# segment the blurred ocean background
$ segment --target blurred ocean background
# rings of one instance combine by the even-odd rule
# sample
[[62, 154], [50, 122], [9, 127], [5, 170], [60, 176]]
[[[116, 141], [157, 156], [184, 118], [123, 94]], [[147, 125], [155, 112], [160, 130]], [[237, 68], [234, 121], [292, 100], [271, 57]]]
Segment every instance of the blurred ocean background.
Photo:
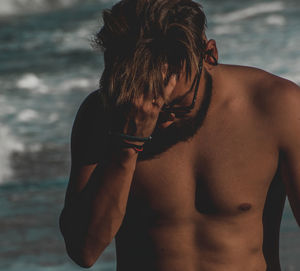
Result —
[[[0, 270], [11, 271], [58, 271], [81, 270], [67, 256], [58, 226], [58, 217], [62, 207], [70, 168], [69, 138], [73, 120], [80, 104], [87, 94], [97, 88], [103, 65], [102, 55], [91, 48], [90, 43], [92, 36], [101, 26], [101, 11], [116, 2], [108, 0], [0, 0], [0, 167]], [[254, 66], [271, 72], [300, 84], [300, 0], [273, 1], [263, 0], [228, 0], [224, 1], [210, 0], [202, 0], [208, 19], [208, 37], [217, 40], [220, 56], [220, 62]], [[295, 222], [288, 204], [285, 209], [281, 232], [281, 242], [280, 247], [282, 270], [287, 271], [300, 270], [300, 231]], [[114, 244], [111, 244], [91, 270], [108, 271], [116, 270]]]

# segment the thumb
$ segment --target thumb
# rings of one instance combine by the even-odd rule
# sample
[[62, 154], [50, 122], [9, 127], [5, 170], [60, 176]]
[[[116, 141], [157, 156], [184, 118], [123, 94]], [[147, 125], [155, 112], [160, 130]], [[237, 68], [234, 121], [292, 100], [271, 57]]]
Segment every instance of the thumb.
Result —
[[170, 78], [167, 85], [166, 86], [163, 93], [164, 94], [163, 96], [164, 100], [168, 100], [172, 93], [176, 85], [177, 81], [177, 77], [174, 73]]

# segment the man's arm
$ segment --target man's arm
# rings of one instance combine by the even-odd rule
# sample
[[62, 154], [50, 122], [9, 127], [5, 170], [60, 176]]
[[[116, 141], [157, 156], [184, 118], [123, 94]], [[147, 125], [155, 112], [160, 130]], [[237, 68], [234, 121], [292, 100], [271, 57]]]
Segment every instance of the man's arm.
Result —
[[300, 87], [286, 80], [278, 81], [273, 96], [268, 98], [271, 102], [270, 104], [273, 108], [271, 109], [272, 115], [271, 120], [272, 118], [271, 124], [275, 130], [276, 135], [278, 135], [279, 157], [279, 167], [282, 179], [285, 185], [288, 198], [295, 217], [299, 226], [300, 226]]
[[[75, 262], [84, 267], [90, 267], [112, 240], [121, 226], [126, 210], [129, 193], [138, 155], [134, 149], [110, 148], [108, 134], [109, 127], [122, 133], [142, 138], [148, 137], [152, 134], [157, 122], [159, 114], [164, 103], [170, 96], [176, 84], [176, 76], [172, 75], [163, 91], [163, 97], [156, 97], [154, 104], [153, 97], [142, 96], [133, 101], [125, 112], [111, 112], [112, 116], [108, 116], [103, 107], [104, 97], [98, 92], [92, 93], [84, 102], [78, 112], [73, 127], [71, 141], [72, 164], [70, 178], [65, 201], [65, 205], [60, 217], [60, 228], [65, 240], [66, 248], [69, 255]], [[130, 142], [138, 145], [142, 142]]]
[[121, 224], [126, 210], [127, 201], [132, 179], [136, 164], [137, 154], [133, 149], [124, 149], [110, 150], [109, 154], [106, 147], [107, 143], [105, 137], [107, 133], [106, 122], [105, 117], [99, 108], [101, 104], [98, 95], [94, 91], [85, 101], [82, 105], [77, 115], [73, 126], [71, 143], [72, 161], [71, 172], [65, 200], [65, 205], [60, 217], [60, 228], [65, 240], [66, 248], [69, 255], [76, 263], [83, 267], [88, 267], [92, 266], [99, 256], [113, 239]]

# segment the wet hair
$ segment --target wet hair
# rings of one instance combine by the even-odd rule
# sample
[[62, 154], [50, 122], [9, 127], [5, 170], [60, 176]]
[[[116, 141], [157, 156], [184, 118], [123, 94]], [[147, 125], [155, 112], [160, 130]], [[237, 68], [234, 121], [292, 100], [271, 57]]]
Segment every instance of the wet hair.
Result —
[[[100, 80], [100, 89], [106, 93], [110, 101], [117, 105], [129, 103], [134, 99], [143, 96], [150, 99], [162, 95], [163, 88], [173, 74], [179, 75], [185, 67], [186, 81], [191, 77], [192, 68], [197, 69], [199, 60], [203, 56], [205, 48], [204, 35], [206, 24], [206, 17], [200, 4], [190, 0], [122, 0], [109, 9], [103, 10], [103, 25], [99, 32], [95, 35], [94, 44], [103, 51], [105, 67]], [[165, 81], [162, 75], [163, 70], [166, 74]]]

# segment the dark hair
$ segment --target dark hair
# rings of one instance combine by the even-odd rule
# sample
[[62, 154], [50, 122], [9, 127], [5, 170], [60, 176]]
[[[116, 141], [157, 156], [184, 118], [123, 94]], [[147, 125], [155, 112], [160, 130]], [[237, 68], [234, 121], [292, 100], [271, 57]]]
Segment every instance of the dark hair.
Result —
[[[200, 4], [190, 0], [122, 0], [109, 9], [103, 10], [103, 26], [95, 36], [94, 42], [104, 53], [105, 66], [100, 82], [100, 88], [118, 105], [128, 103], [133, 99], [144, 95], [150, 99], [162, 94], [163, 87], [169, 79], [172, 74], [180, 75], [185, 63], [186, 80], [190, 79], [192, 67], [197, 69], [199, 60], [204, 55], [205, 45], [203, 37], [206, 25], [206, 18]], [[162, 71], [167, 72], [166, 80], [163, 80]]]

